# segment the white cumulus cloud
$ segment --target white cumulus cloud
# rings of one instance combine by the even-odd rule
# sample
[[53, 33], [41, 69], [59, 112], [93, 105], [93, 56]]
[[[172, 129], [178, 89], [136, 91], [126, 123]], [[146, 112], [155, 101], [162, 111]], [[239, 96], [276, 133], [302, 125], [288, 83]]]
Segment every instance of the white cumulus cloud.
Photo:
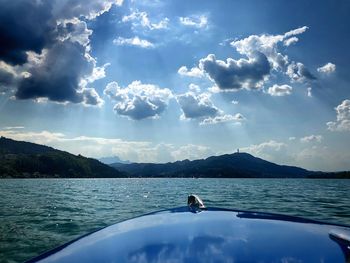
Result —
[[333, 73], [336, 69], [336, 65], [332, 63], [328, 62], [330, 63], [328, 63], [321, 67], [317, 68], [317, 71], [324, 74], [328, 74]]
[[292, 92], [292, 87], [288, 85], [278, 85], [276, 84], [271, 87], [269, 87], [267, 92], [272, 96], [283, 96], [290, 95]]
[[342, 101], [342, 103], [335, 108], [337, 115], [337, 120], [333, 122], [328, 122], [327, 125], [329, 130], [334, 131], [350, 131], [350, 101], [349, 99], [345, 99], [347, 100]]
[[252, 35], [246, 38], [240, 40], [236, 40], [230, 43], [241, 54], [246, 55], [249, 57], [253, 56], [255, 52], [260, 52], [264, 54], [272, 65], [275, 70], [283, 69], [289, 62], [287, 55], [283, 55], [282, 53], [278, 51], [278, 44], [282, 42], [287, 46], [297, 41], [297, 38], [294, 36], [304, 33], [309, 27], [304, 26], [299, 28], [292, 30], [281, 35], [269, 35], [265, 34], [259, 35]]
[[178, 71], [178, 74], [185, 76], [192, 77], [200, 78], [204, 76], [204, 74], [202, 70], [196, 67], [189, 69], [185, 66], [181, 66]]
[[135, 120], [139, 120], [147, 118], [154, 118], [159, 116], [167, 107], [170, 98], [174, 97], [172, 93], [168, 88], [161, 88], [155, 85], [149, 84], [144, 84], [139, 81], [134, 81], [125, 88], [120, 87], [117, 82], [112, 82], [107, 85], [104, 93], [116, 102], [114, 109], [119, 115], [125, 116], [131, 119]]
[[207, 57], [200, 59], [198, 67], [195, 67], [189, 70], [185, 65], [178, 70], [178, 74], [190, 76], [202, 76], [203, 74], [216, 84], [211, 92], [234, 91], [241, 89], [257, 89], [262, 88], [264, 84], [268, 81], [272, 70], [286, 74], [294, 81], [307, 81], [316, 79], [302, 63], [294, 61], [290, 62], [288, 56], [284, 54], [279, 50], [281, 45], [288, 46], [298, 41], [297, 35], [304, 33], [308, 29], [307, 25], [279, 35], [270, 35], [266, 34], [258, 35], [252, 35], [242, 39], [232, 41], [230, 44], [239, 53], [244, 56], [238, 59], [227, 58], [226, 61], [217, 59], [214, 54], [209, 54]]

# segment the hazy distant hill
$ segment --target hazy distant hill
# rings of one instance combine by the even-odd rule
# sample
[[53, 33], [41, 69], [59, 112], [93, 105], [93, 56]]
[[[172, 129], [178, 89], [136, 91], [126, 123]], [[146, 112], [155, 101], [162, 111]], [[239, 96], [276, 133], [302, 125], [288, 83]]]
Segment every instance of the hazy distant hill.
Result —
[[118, 156], [114, 156], [112, 157], [104, 157], [99, 159], [97, 159], [101, 162], [105, 164], [109, 164], [108, 165], [115, 163], [128, 164], [132, 163], [130, 161], [126, 160], [127, 161], [121, 160]]
[[52, 177], [73, 178], [89, 178], [120, 177], [125, 177], [125, 174], [118, 171], [94, 159], [72, 154], [49, 147], [32, 143], [14, 140], [1, 137], [0, 140], [0, 178], [34, 178], [39, 177], [48, 178]]
[[204, 177], [227, 178], [282, 178], [286, 177], [297, 178], [304, 178], [316, 173], [297, 167], [280, 165], [258, 158], [246, 153], [235, 153], [233, 154], [227, 154], [219, 156], [213, 156], [206, 159], [203, 159], [191, 161], [187, 160], [170, 163], [160, 164], [144, 163], [122, 164], [119, 163], [110, 165], [121, 171], [125, 171], [133, 176], [150, 177]]

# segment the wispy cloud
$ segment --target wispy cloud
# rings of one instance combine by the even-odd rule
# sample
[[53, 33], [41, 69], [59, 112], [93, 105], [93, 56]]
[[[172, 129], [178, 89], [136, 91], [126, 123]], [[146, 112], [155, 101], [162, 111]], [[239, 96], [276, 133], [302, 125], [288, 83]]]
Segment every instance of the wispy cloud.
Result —
[[131, 22], [134, 27], [140, 26], [141, 27], [148, 28], [146, 29], [153, 30], [166, 29], [168, 28], [169, 20], [168, 18], [164, 18], [160, 20], [160, 21], [156, 23], [154, 22], [152, 23], [149, 18], [149, 15], [145, 12], [135, 11], [128, 15], [124, 16], [122, 19], [123, 22]]
[[120, 46], [134, 46], [144, 48], [154, 48], [155, 46], [155, 45], [147, 40], [143, 39], [141, 39], [137, 36], [136, 36], [132, 38], [128, 38], [118, 37], [118, 38], [113, 40], [113, 43]]
[[242, 121], [246, 119], [244, 117], [242, 114], [238, 113], [234, 115], [227, 114], [221, 115], [219, 115], [214, 117], [210, 117], [205, 119], [201, 122], [200, 121], [200, 125], [212, 125], [222, 123], [229, 123], [229, 122], [237, 124], [241, 124]]
[[184, 26], [188, 26], [198, 28], [205, 28], [208, 24], [208, 17], [205, 15], [191, 15], [193, 16], [184, 17], [180, 17], [179, 19], [180, 23], [184, 25]]
[[323, 140], [323, 136], [321, 135], [309, 135], [311, 136], [306, 136], [300, 139], [301, 142], [304, 143], [310, 143], [315, 142], [319, 143]]
[[317, 71], [324, 74], [328, 74], [333, 73], [336, 69], [336, 65], [332, 63], [328, 62], [330, 63], [328, 63], [321, 67], [317, 68]]

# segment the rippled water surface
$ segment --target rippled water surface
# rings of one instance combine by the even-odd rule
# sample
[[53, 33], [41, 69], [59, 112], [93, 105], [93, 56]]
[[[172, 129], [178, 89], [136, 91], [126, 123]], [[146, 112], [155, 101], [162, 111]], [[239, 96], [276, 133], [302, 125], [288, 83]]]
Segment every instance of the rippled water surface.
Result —
[[128, 218], [157, 210], [185, 205], [188, 193], [195, 193], [200, 195], [207, 206], [211, 206], [249, 210], [274, 212], [339, 223], [350, 224], [350, 180], [303, 180], [281, 179], [46, 179], [24, 180], [7, 180], [0, 180], [0, 262], [22, 262], [44, 251], [57, 246], [81, 235]]

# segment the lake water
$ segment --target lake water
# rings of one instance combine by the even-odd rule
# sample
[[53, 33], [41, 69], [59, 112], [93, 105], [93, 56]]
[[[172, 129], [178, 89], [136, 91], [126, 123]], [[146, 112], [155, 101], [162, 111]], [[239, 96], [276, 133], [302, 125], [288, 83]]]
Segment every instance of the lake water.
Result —
[[84, 234], [119, 221], [161, 209], [186, 205], [188, 193], [196, 193], [201, 197], [207, 206], [211, 206], [249, 210], [274, 212], [339, 223], [350, 224], [350, 180], [323, 180], [269, 179], [44, 179], [20, 180], [2, 179], [0, 183], [0, 262], [21, 262]]

